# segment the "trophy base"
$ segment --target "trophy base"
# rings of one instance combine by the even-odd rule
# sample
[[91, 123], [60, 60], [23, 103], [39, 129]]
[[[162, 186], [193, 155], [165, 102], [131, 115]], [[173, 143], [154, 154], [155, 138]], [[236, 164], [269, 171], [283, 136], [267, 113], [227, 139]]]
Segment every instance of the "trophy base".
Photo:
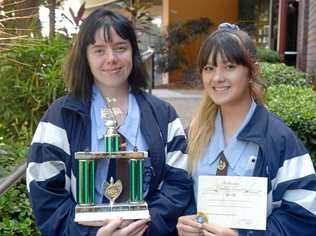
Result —
[[77, 205], [75, 209], [75, 217], [74, 221], [77, 222], [101, 221], [108, 219], [116, 219], [117, 217], [121, 217], [126, 220], [146, 219], [150, 219], [150, 216], [147, 203], [143, 203], [115, 204], [111, 206], [107, 204], [95, 205], [89, 205], [85, 206], [81, 205]]

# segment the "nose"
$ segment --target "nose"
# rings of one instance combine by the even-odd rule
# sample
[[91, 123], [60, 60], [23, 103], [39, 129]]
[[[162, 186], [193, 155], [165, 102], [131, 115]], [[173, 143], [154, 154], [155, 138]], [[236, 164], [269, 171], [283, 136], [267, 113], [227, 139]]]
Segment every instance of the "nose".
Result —
[[222, 70], [220, 69], [222, 68], [217, 67], [215, 69], [214, 67], [214, 72], [212, 80], [215, 82], [220, 82], [224, 81], [224, 74]]
[[107, 64], [112, 64], [116, 63], [117, 59], [117, 55], [116, 54], [113, 50], [114, 49], [108, 49], [106, 55], [106, 60]]

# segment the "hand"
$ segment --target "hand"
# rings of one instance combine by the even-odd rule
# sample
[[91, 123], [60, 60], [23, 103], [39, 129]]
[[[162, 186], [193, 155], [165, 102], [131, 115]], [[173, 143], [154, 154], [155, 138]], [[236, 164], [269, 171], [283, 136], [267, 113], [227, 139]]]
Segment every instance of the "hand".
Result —
[[196, 222], [194, 219], [197, 216], [195, 215], [191, 215], [187, 216], [183, 216], [178, 219], [177, 227], [178, 233], [181, 236], [188, 236], [203, 235], [202, 230], [202, 225]]
[[131, 223], [127, 221], [124, 222], [121, 218], [119, 219], [111, 220], [110, 222], [100, 228], [97, 232], [96, 236], [142, 236], [148, 227], [147, 223], [150, 221], [148, 219], [142, 220], [138, 220]]
[[239, 235], [238, 231], [228, 228], [217, 225], [204, 223], [202, 226], [203, 230], [203, 235], [208, 236], [237, 236]]

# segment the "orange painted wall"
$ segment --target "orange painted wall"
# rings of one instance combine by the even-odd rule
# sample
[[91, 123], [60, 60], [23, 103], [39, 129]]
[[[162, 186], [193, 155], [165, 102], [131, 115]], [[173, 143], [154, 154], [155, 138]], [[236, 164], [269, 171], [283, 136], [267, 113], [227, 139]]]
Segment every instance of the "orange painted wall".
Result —
[[[192, 19], [203, 17], [208, 17], [213, 23], [216, 26], [221, 23], [224, 22], [236, 23], [238, 20], [238, 0], [163, 0], [163, 26], [170, 24], [174, 24], [178, 22], [183, 22], [187, 20]], [[189, 63], [194, 63], [196, 60], [198, 50], [205, 38], [205, 36], [196, 40], [189, 45], [184, 48], [185, 55]], [[169, 73], [169, 82], [179, 79], [180, 72]]]

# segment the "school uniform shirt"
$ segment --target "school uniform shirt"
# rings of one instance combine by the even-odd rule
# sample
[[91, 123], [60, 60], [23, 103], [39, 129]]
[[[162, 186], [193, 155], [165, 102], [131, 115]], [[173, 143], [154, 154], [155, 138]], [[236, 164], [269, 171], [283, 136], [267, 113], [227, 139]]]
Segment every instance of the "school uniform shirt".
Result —
[[[118, 129], [118, 132], [125, 138], [126, 144], [126, 151], [133, 151], [135, 146], [139, 151], [147, 151], [148, 147], [146, 142], [140, 130], [140, 111], [134, 95], [129, 91], [128, 100], [128, 110], [127, 115], [125, 119]], [[107, 105], [98, 87], [94, 85], [93, 88], [91, 110], [91, 123], [92, 127], [91, 132], [91, 151], [105, 151], [104, 136], [107, 130], [104, 124], [104, 120], [101, 115], [101, 110], [107, 107]], [[103, 187], [108, 175], [109, 161], [103, 159], [96, 161], [95, 186], [95, 199], [98, 204], [104, 202], [103, 191]], [[150, 166], [150, 158], [145, 158], [145, 170]], [[146, 185], [144, 189], [145, 191], [144, 198], [148, 191], [148, 185]], [[115, 108], [115, 102], [114, 105]]]
[[303, 144], [289, 127], [275, 115], [267, 110], [267, 109], [258, 103], [250, 119], [237, 136], [238, 141], [254, 143], [258, 145], [258, 152], [252, 176], [261, 177], [266, 177], [268, 181], [267, 192], [267, 227], [265, 231], [247, 230], [239, 230], [239, 236], [303, 236], [316, 236], [316, 175], [311, 158]]
[[256, 161], [258, 153], [258, 145], [253, 142], [245, 142], [237, 139], [238, 134], [240, 133], [247, 124], [251, 118], [254, 112], [257, 105], [256, 105], [255, 101], [252, 101], [250, 108], [245, 117], [241, 125], [232, 137], [228, 140], [227, 144], [225, 144], [223, 128], [222, 124], [222, 120], [220, 111], [217, 112], [215, 120], [214, 132], [206, 149], [198, 163], [197, 167], [193, 173], [194, 187], [195, 193], [195, 197], [197, 197], [198, 181], [198, 176], [209, 175], [216, 175], [217, 168], [219, 160], [219, 154], [223, 151], [224, 154], [228, 163], [227, 174], [229, 176], [252, 176]]

